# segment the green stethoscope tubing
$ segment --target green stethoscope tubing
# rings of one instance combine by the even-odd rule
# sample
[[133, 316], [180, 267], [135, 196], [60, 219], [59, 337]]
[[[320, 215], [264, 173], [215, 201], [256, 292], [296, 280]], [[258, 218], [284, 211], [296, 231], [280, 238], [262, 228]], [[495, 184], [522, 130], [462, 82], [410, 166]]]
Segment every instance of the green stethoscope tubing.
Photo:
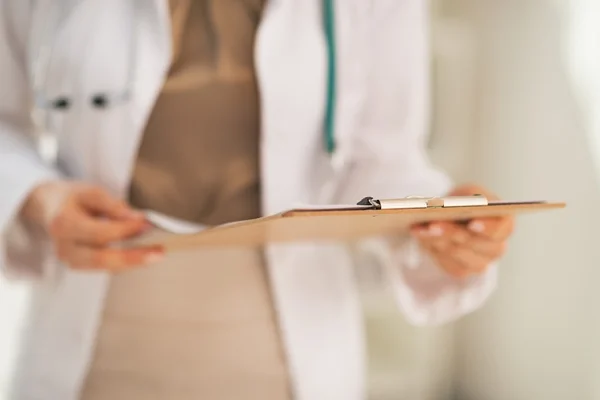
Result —
[[335, 140], [335, 115], [336, 93], [336, 58], [335, 21], [334, 0], [323, 0], [323, 23], [325, 34], [328, 64], [327, 71], [326, 104], [324, 126], [324, 134], [325, 146], [327, 153], [331, 155], [334, 153], [336, 145]]

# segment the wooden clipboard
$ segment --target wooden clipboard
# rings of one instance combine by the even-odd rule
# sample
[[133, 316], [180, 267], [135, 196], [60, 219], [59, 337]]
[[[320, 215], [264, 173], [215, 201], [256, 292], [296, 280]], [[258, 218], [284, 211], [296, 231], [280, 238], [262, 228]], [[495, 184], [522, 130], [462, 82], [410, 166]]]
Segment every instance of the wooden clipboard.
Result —
[[405, 234], [415, 224], [444, 220], [463, 221], [483, 217], [495, 217], [545, 211], [564, 208], [567, 204], [542, 201], [511, 202], [503, 201], [488, 201], [484, 196], [462, 196], [439, 198], [411, 197], [402, 199], [380, 200], [365, 198], [356, 205], [314, 206], [296, 208], [275, 215], [208, 228], [196, 233], [163, 235], [159, 241], [151, 244], [161, 244], [168, 250], [183, 250], [204, 247], [237, 247], [260, 246], [274, 243], [297, 242], [350, 241], [366, 238]]

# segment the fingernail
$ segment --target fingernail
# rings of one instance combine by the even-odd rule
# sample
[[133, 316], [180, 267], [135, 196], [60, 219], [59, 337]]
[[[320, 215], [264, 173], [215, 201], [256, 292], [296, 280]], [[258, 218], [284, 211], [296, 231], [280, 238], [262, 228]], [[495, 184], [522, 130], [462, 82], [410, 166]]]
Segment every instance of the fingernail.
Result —
[[134, 219], [140, 219], [145, 218], [145, 217], [144, 213], [139, 211], [133, 210], [128, 210], [126, 214], [126, 217]]
[[427, 230], [421, 227], [414, 227], [410, 229], [410, 232], [415, 235], [422, 236], [426, 233]]
[[468, 226], [469, 230], [474, 231], [472, 232], [480, 233], [484, 232], [485, 228], [484, 224], [480, 221], [471, 221]]
[[154, 227], [154, 225], [149, 222], [145, 222], [141, 229], [142, 233], [145, 232], [152, 230]]
[[162, 261], [164, 258], [164, 254], [162, 253], [151, 253], [145, 257], [145, 263], [149, 264], [153, 264]]
[[437, 237], [442, 236], [444, 232], [442, 227], [438, 225], [430, 225], [430, 226], [427, 232], [429, 236]]

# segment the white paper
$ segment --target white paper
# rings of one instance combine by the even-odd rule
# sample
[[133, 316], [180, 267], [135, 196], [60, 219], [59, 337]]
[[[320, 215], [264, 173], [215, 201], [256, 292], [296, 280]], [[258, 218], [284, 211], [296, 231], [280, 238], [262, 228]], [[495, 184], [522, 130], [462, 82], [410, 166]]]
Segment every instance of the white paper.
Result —
[[193, 234], [201, 232], [207, 228], [205, 225], [197, 224], [182, 220], [159, 213], [155, 211], [147, 210], [144, 212], [149, 222], [156, 226], [156, 227], [168, 232], [176, 234]]
[[498, 200], [492, 200], [494, 201], [489, 201], [488, 205], [517, 205], [524, 204], [522, 205], [531, 204], [537, 204], [546, 203], [546, 201], [532, 201], [534, 200], [528, 201], [518, 201]]

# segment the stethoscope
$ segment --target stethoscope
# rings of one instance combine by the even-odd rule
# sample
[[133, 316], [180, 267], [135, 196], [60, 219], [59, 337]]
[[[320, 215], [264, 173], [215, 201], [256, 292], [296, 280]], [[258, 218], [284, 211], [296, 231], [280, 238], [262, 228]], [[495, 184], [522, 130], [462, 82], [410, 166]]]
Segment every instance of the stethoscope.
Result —
[[[30, 76], [33, 88], [33, 104], [31, 112], [38, 135], [38, 150], [44, 161], [50, 164], [56, 164], [58, 153], [58, 139], [52, 117], [53, 112], [65, 112], [71, 109], [74, 103], [73, 98], [65, 95], [50, 98], [46, 95], [44, 90], [46, 86], [53, 48], [51, 44], [46, 42], [37, 46], [38, 52], [31, 57], [33, 61]], [[336, 149], [335, 132], [336, 84], [336, 58], [335, 13], [334, 0], [322, 0], [323, 27], [325, 36], [327, 55], [326, 101], [323, 131], [324, 148], [327, 154], [333, 158]], [[89, 106], [99, 110], [105, 110], [127, 102], [131, 100], [137, 59], [136, 24], [132, 22], [130, 34], [131, 41], [129, 55], [129, 65], [125, 84], [122, 91], [114, 93], [92, 93], [88, 101]], [[47, 18], [46, 22], [55, 25], [44, 27], [44, 32], [58, 32], [61, 19], [69, 13], [65, 8], [68, 2], [60, 1], [61, 7], [55, 8], [56, 18]], [[135, 18], [136, 1], [132, 3], [132, 14]], [[51, 35], [43, 35], [49, 38], [56, 37]], [[30, 48], [37, 47], [30, 44]]]
[[[62, 20], [72, 13], [79, 3], [75, 2], [68, 10], [68, 1], [61, 1], [57, 7], [51, 8], [55, 15], [48, 15], [45, 19], [45, 26], [41, 26], [41, 32], [46, 33], [42, 35], [42, 42], [37, 46], [29, 43], [29, 49], [37, 49], [37, 54], [31, 54], [32, 64], [29, 72], [33, 90], [33, 101], [31, 116], [37, 133], [38, 151], [43, 160], [52, 166], [57, 163], [59, 142], [56, 128], [53, 124], [53, 112], [67, 112], [74, 106], [73, 98], [66, 95], [61, 95], [51, 98], [47, 96], [44, 89], [47, 85], [47, 80], [53, 52], [53, 47], [48, 38], [52, 38], [56, 35], [47, 35], [48, 32], [57, 33]], [[88, 100], [90, 107], [100, 110], [104, 110], [126, 103], [131, 100], [137, 59], [136, 24], [132, 22], [130, 30], [130, 48], [126, 80], [122, 90], [113, 93], [105, 92], [93, 93]], [[132, 16], [135, 16], [137, 2], [133, 0], [131, 4]]]

